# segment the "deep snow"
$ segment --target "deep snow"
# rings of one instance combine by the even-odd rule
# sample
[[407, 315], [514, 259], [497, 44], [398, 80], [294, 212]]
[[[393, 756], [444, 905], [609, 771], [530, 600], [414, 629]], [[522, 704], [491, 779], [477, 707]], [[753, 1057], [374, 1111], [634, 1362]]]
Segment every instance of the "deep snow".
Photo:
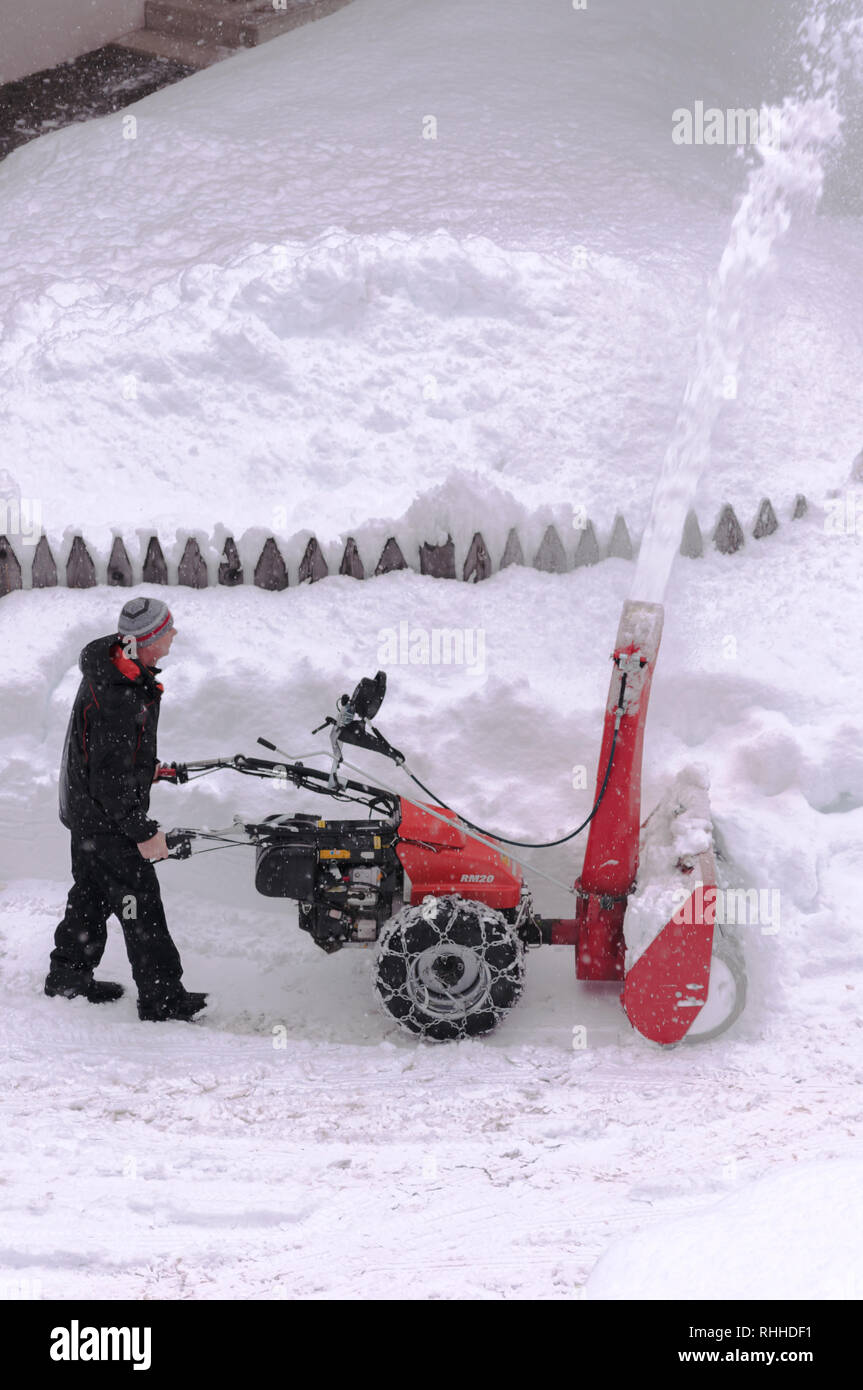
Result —
[[[51, 936], [66, 894], [67, 840], [55, 818], [56, 768], [80, 645], [115, 622], [116, 591], [15, 594], [0, 604], [3, 649], [15, 654], [4, 692], [8, 723], [2, 746], [3, 1130], [5, 1265], [10, 1276], [40, 1279], [44, 1296], [574, 1297], [611, 1238], [704, 1210], [779, 1166], [852, 1159], [859, 1150], [863, 965], [856, 926], [863, 824], [863, 742], [850, 710], [859, 684], [854, 644], [836, 645], [823, 574], [853, 612], [861, 602], [859, 538], [826, 539], [813, 517], [728, 560], [714, 555], [696, 564], [668, 610], [647, 731], [644, 807], [652, 805], [673, 770], [695, 759], [709, 767], [717, 828], [741, 886], [781, 887], [780, 931], [745, 928], [750, 1006], [731, 1034], [693, 1050], [663, 1053], [631, 1033], [610, 989], [577, 985], [569, 948], [530, 953], [525, 998], [493, 1037], [457, 1047], [416, 1048], [374, 1006], [366, 951], [324, 957], [297, 928], [291, 906], [255, 897], [250, 850], [232, 849], [158, 869], [190, 985], [214, 992], [203, 1023], [141, 1029], [131, 998], [103, 1011], [38, 996]], [[252, 590], [171, 591], [179, 634], [166, 665], [160, 752], [169, 759], [253, 750], [258, 733], [299, 752], [340, 691], [377, 666], [382, 632], [405, 617], [415, 629], [459, 625], [486, 631], [485, 678], [461, 668], [394, 665], [378, 722], [437, 792], [500, 831], [550, 838], [583, 819], [590, 792], [572, 790], [572, 765], [583, 762], [592, 788], [614, 625], [633, 567], [615, 560], [562, 577], [510, 569], [479, 586], [452, 585], [406, 573], [364, 583], [338, 578], [273, 596]], [[158, 787], [153, 800], [162, 824], [227, 825], [232, 817], [323, 804], [224, 772], [183, 788]], [[555, 876], [571, 882], [581, 857], [555, 850], [536, 857]], [[102, 974], [130, 983], [119, 932], [113, 931]], [[571, 914], [572, 898], [534, 880], [540, 909]], [[359, 753], [368, 770], [398, 778], [391, 766]], [[839, 1288], [835, 1268], [811, 1293]]]
[[[741, 1272], [719, 1292], [777, 1294], [808, 1276], [808, 1297], [860, 1297], [860, 1272], [840, 1226], [826, 1248], [821, 1206], [800, 1210], [793, 1270], [775, 1260], [781, 1194], [858, 1189], [863, 968], [857, 905], [863, 872], [863, 737], [858, 716], [862, 536], [829, 526], [861, 434], [860, 219], [842, 203], [850, 172], [841, 166], [828, 182], [822, 215], [796, 221], [752, 316], [737, 402], [721, 416], [699, 498], [706, 514], [728, 495], [746, 516], [765, 492], [784, 507], [780, 531], [734, 556], [675, 562], [644, 750], [646, 811], [682, 766], [706, 766], [718, 836], [737, 885], [781, 892], [780, 930], [744, 929], [750, 1005], [731, 1033], [706, 1045], [663, 1052], [632, 1034], [610, 989], [576, 984], [570, 949], [531, 953], [524, 1000], [491, 1038], [451, 1047], [416, 1047], [374, 1006], [367, 951], [325, 957], [297, 928], [289, 906], [254, 896], [250, 851], [233, 849], [158, 869], [190, 987], [211, 990], [212, 1006], [198, 1025], [140, 1025], [131, 997], [100, 1011], [39, 993], [67, 885], [67, 839], [56, 818], [57, 763], [83, 644], [113, 627], [125, 590], [29, 590], [0, 599], [3, 662], [0, 802], [1, 1278], [40, 1281], [43, 1297], [630, 1298], [666, 1241], [684, 1240], [687, 1296], [712, 1295], [722, 1261]], [[79, 526], [103, 555], [111, 527], [267, 531], [312, 529], [335, 548], [347, 530], [406, 516], [411, 534], [481, 521], [499, 542], [510, 519], [583, 504], [607, 525], [618, 505], [641, 523], [676, 412], [698, 324], [745, 170], [729, 153], [671, 146], [670, 108], [694, 97], [781, 95], [783, 79], [750, 59], [773, 30], [740, 4], [740, 66], [701, 8], [669, 2], [651, 22], [621, 0], [585, 12], [476, 0], [358, 0], [338, 14], [137, 104], [134, 142], [112, 118], [32, 143], [1, 166], [3, 458], [25, 498], [41, 498], [49, 536]], [[389, 664], [390, 689], [378, 722], [438, 794], [501, 833], [551, 839], [584, 819], [594, 783], [611, 648], [634, 566], [612, 561], [559, 576], [513, 567], [474, 587], [402, 573], [360, 583], [342, 577], [282, 592], [170, 589], [179, 635], [165, 669], [160, 755], [180, 759], [252, 750], [259, 733], [295, 750], [356, 678]], [[322, 804], [223, 772], [187, 788], [157, 787], [152, 805], [164, 824], [225, 825], [232, 817]], [[482, 631], [483, 670], [387, 663], [385, 635], [405, 621], [413, 628]], [[556, 850], [535, 857], [563, 885], [573, 881], [582, 851]], [[570, 915], [570, 893], [532, 879], [540, 910]], [[102, 974], [130, 982], [119, 933], [113, 928]], [[806, 518], [790, 523], [786, 503], [800, 489], [814, 500]], [[439, 140], [420, 140], [421, 117], [438, 111]]]
[[[517, 506], [582, 505], [605, 527], [620, 508], [638, 533], [681, 399], [707, 294], [746, 175], [733, 149], [673, 145], [670, 112], [700, 96], [734, 106], [782, 93], [786, 72], [776, 54], [788, 23], [781, 7], [771, 24], [739, 2], [732, 29], [682, 0], [655, 7], [652, 26], [631, 0], [613, 0], [578, 13], [562, 0], [526, 10], [519, 0], [357, 0], [341, 12], [145, 99], [129, 111], [35, 142], [0, 165], [0, 393], [5, 416], [1, 463], [14, 468], [24, 497], [39, 498], [50, 537], [73, 525], [97, 545], [112, 525], [199, 528], [265, 526], [287, 536], [307, 526], [327, 540], [382, 517], [395, 521], [439, 482], [500, 490]], [[839, 486], [862, 441], [858, 386], [863, 372], [859, 303], [863, 256], [856, 219], [800, 218], [754, 309], [737, 402], [722, 415], [715, 442], [723, 467], [703, 479], [697, 501], [707, 522], [726, 499], [747, 514], [766, 492], [780, 502], [812, 487], [813, 473]], [[426, 116], [437, 118], [437, 139], [424, 138]]]

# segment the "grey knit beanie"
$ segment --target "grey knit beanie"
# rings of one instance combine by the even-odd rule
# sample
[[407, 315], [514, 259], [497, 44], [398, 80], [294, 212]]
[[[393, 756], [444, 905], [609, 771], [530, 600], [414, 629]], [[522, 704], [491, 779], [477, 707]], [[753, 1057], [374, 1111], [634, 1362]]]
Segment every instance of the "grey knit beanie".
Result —
[[166, 603], [156, 598], [138, 597], [127, 601], [121, 612], [118, 627], [119, 636], [134, 636], [138, 648], [145, 647], [154, 641], [168, 629], [173, 621], [171, 613]]

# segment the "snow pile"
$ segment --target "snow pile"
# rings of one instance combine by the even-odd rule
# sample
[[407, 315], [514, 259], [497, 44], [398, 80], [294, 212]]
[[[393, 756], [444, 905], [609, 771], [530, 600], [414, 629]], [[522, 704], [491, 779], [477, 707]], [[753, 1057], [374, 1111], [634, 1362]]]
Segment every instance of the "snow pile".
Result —
[[[14, 467], [23, 495], [41, 497], [43, 526], [52, 538], [72, 526], [98, 548], [109, 543], [110, 528], [137, 525], [210, 531], [223, 522], [235, 536], [251, 526], [282, 537], [307, 527], [324, 543], [386, 517], [382, 543], [411, 508], [422, 517], [421, 540], [435, 540], [435, 485], [448, 477], [466, 525], [485, 523], [484, 493], [502, 498], [497, 512], [512, 526], [528, 510], [603, 504], [607, 487], [595, 499], [569, 474], [570, 449], [585, 453], [583, 409], [597, 409], [592, 391], [561, 366], [587, 352], [607, 357], [609, 326], [656, 314], [656, 338], [666, 333], [665, 311], [649, 307], [657, 292], [647, 277], [621, 275], [613, 258], [596, 257], [576, 276], [565, 251], [553, 255], [503, 250], [485, 237], [458, 238], [448, 231], [357, 235], [332, 226], [310, 240], [246, 245], [230, 257], [179, 269], [150, 290], [114, 290], [107, 301], [98, 280], [58, 281], [8, 308], [0, 350], [0, 373], [12, 415], [7, 457], [48, 458], [57, 445], [45, 400], [48, 392], [82, 447], [67, 450], [68, 472], [34, 483], [19, 463]], [[611, 498], [596, 519], [612, 525]], [[93, 487], [99, 477], [111, 477], [111, 488]]]
[[[305, 529], [327, 543], [377, 521], [392, 528], [416, 505], [429, 529], [441, 524], [431, 491], [443, 484], [475, 527], [485, 519], [475, 495], [493, 492], [511, 523], [551, 505], [583, 510], [605, 529], [622, 510], [634, 535], [642, 529], [704, 311], [703, 281], [716, 263], [743, 171], [732, 150], [673, 145], [670, 91], [724, 89], [732, 106], [739, 96], [737, 60], [710, 15], [656, 11], [646, 34], [641, 4], [618, 0], [588, 14], [562, 4], [535, 12], [514, 0], [358, 0], [333, 15], [155, 94], [123, 112], [31, 143], [0, 164], [0, 405], [4, 419], [0, 457], [27, 500], [38, 500], [50, 538], [73, 526], [102, 551], [113, 527], [234, 533], [257, 527], [283, 538]], [[858, 400], [863, 348], [841, 325], [860, 303], [863, 251], [853, 226], [802, 219], [786, 240], [778, 272], [759, 295], [737, 402], [726, 408], [715, 439], [720, 468], [703, 480], [697, 501], [705, 525], [727, 499], [745, 516], [767, 492], [783, 507], [797, 491], [811, 492], [813, 460], [827, 486], [841, 482], [861, 445]], [[757, 19], [742, 4], [733, 31], [736, 51]], [[810, 380], [831, 381], [829, 394], [806, 390]], [[800, 376], [800, 337], [807, 343], [806, 380]]]
[[661, 1220], [636, 1233], [613, 1242], [592, 1271], [584, 1295], [589, 1299], [667, 1300], [738, 1299], [859, 1300], [863, 1295], [863, 1162], [840, 1160], [781, 1167], [708, 1207], [668, 1220]]

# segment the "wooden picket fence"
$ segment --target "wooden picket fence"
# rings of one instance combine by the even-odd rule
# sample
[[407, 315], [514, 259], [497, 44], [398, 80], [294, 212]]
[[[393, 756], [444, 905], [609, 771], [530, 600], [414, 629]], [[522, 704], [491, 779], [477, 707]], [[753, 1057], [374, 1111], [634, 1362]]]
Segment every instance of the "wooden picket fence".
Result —
[[[416, 564], [411, 566], [395, 536], [387, 538], [373, 572], [374, 576], [417, 566], [422, 575], [477, 583], [495, 572], [491, 554], [480, 531], [475, 532], [459, 575], [452, 536], [441, 544], [421, 544]], [[511, 528], [497, 568], [529, 564], [540, 571], [561, 572], [598, 563], [603, 557], [593, 523], [589, 519], [580, 533], [571, 563], [556, 527], [549, 524], [531, 562], [527, 562], [517, 529]], [[130, 586], [139, 583], [171, 584], [162, 545], [154, 534], [149, 540], [140, 573], [137, 577], [122, 537], [116, 535], [103, 582], [110, 586]], [[283, 590], [290, 586], [288, 568], [274, 536], [267, 538], [253, 571], [253, 585], [266, 590]], [[82, 535], [74, 536], [65, 566], [65, 586], [72, 588], [89, 588], [100, 584], [96, 566]], [[210, 574], [197, 539], [189, 536], [178, 565], [176, 583], [194, 588], [208, 587]], [[712, 544], [721, 554], [733, 554], [745, 544], [745, 534], [732, 506], [725, 504], [711, 533]], [[34, 548], [30, 578], [32, 588], [54, 587], [60, 583], [58, 565], [44, 533]], [[0, 597], [24, 587], [21, 563], [7, 535], [0, 535]], [[320, 581], [331, 573], [318, 539], [310, 537], [293, 581], [298, 584]], [[248, 582], [234, 538], [228, 536], [222, 549], [217, 574], [220, 585], [235, 586]], [[632, 559], [635, 551], [625, 519], [618, 513], [605, 552], [605, 557]], [[693, 559], [704, 554], [704, 536], [695, 511], [689, 511], [683, 530], [680, 553]], [[345, 545], [338, 573], [358, 579], [368, 578], [355, 538], [350, 536]], [[757, 541], [773, 533], [780, 525], [771, 501], [765, 497], [759, 507], [750, 535]], [[789, 513], [794, 521], [808, 510], [805, 496], [798, 494]]]

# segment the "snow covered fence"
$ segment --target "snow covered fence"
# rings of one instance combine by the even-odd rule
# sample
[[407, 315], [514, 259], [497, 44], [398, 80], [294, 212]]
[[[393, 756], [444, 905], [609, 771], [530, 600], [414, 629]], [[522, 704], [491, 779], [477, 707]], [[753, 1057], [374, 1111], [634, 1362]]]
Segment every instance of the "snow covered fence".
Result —
[[[20, 499], [3, 505], [0, 498], [0, 596], [24, 587], [41, 588], [58, 586], [62, 570], [67, 587], [86, 588], [104, 583], [110, 586], [131, 586], [139, 582], [207, 588], [214, 570], [217, 583], [228, 586], [245, 584], [249, 570], [232, 535], [224, 540], [216, 564], [208, 562], [198, 537], [187, 536], [173, 576], [158, 537], [150, 534], [140, 566], [133, 564], [121, 534], [116, 534], [102, 574], [81, 534], [73, 535], [65, 560], [59, 566], [44, 531], [33, 548], [28, 585], [11, 537], [19, 537], [18, 550], [34, 541], [22, 524], [24, 507]], [[603, 557], [593, 521], [586, 520], [571, 558], [555, 525], [548, 525], [533, 558], [528, 562], [516, 527], [511, 527], [497, 567], [480, 530], [475, 532], [460, 567], [452, 535], [439, 544], [422, 543], [412, 565], [395, 535], [387, 538], [374, 569], [365, 567], [356, 538], [347, 537], [337, 573], [361, 579], [411, 567], [431, 577], [477, 582], [510, 565], [531, 565], [538, 570], [559, 573], [597, 563], [603, 558], [633, 559], [634, 549], [626, 519], [617, 514]], [[251, 582], [262, 589], [277, 590], [327, 577], [332, 572], [320, 542], [312, 534], [290, 578], [288, 564], [274, 536], [267, 537], [253, 566]], [[712, 532], [712, 543], [721, 554], [733, 554], [745, 544], [745, 534], [732, 506], [724, 505]], [[703, 532], [694, 511], [689, 512], [683, 530], [680, 553], [694, 559], [704, 554]], [[771, 501], [765, 498], [760, 504], [751, 533], [757, 541], [773, 533], [780, 525]], [[807, 499], [799, 493], [790, 511], [791, 519], [800, 519], [807, 511]]]

